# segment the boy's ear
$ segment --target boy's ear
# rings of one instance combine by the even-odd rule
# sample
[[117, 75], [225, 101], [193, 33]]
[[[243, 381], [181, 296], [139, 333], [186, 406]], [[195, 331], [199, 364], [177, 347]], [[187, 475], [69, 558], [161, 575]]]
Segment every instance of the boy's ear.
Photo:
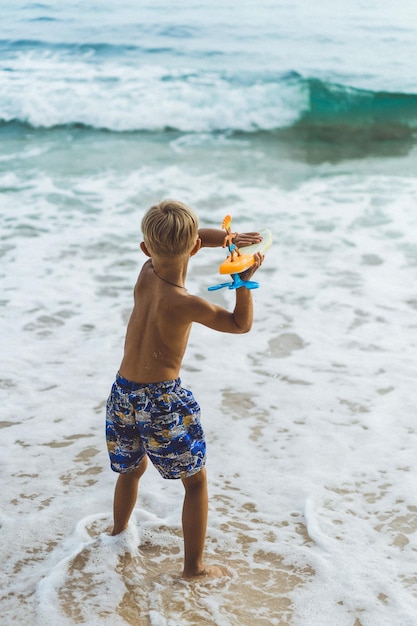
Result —
[[190, 257], [193, 256], [200, 250], [201, 246], [201, 239], [198, 237], [195, 244], [190, 253]]
[[149, 257], [151, 257], [151, 255], [148, 250], [145, 243], [142, 241], [140, 244], [140, 248], [145, 255]]

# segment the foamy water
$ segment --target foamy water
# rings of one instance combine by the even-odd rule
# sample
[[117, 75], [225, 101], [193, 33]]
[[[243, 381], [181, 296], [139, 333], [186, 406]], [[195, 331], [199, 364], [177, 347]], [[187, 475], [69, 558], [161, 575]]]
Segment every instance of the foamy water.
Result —
[[[116, 15], [107, 4], [59, 9], [53, 3], [21, 5], [20, 22], [4, 8], [5, 39], [1, 41], [0, 144], [1, 287], [0, 418], [3, 485], [0, 503], [0, 624], [156, 626], [417, 626], [416, 531], [416, 328], [417, 294], [415, 98], [410, 7], [402, 2], [375, 12], [356, 1], [337, 16], [325, 6], [307, 9], [300, 3], [281, 3], [275, 13], [269, 0], [263, 0], [251, 24], [249, 7], [226, 2], [216, 12], [193, 4], [187, 17], [160, 4], [140, 8], [123, 1]], [[151, 466], [141, 481], [139, 499], [128, 530], [117, 538], [108, 537], [116, 476], [109, 468], [104, 435], [104, 406], [120, 361], [136, 276], [144, 259], [139, 249], [141, 216], [154, 201], [170, 196], [189, 203], [199, 214], [201, 225], [218, 227], [228, 212], [237, 231], [271, 228], [275, 240], [258, 275], [253, 331], [244, 336], [221, 335], [200, 326], [193, 327], [181, 377], [199, 401], [208, 444], [209, 512], [206, 561], [227, 565], [231, 578], [187, 583], [179, 578], [182, 566], [181, 510], [184, 491], [179, 481], [163, 481]], [[222, 279], [217, 272], [224, 250], [203, 250], [190, 261], [187, 289], [231, 308], [235, 297], [229, 290], [208, 293], [207, 288]], [[91, 19], [83, 27], [76, 18], [82, 9]], [[388, 99], [379, 89], [396, 91]]]
[[[417, 526], [414, 474], [416, 256], [414, 199], [417, 187], [414, 179], [353, 176], [319, 180], [308, 181], [294, 190], [247, 188], [219, 179], [216, 186], [226, 202], [213, 210], [199, 210], [201, 222], [220, 222], [226, 205], [246, 229], [266, 224], [274, 231], [275, 242], [259, 275], [262, 288], [254, 292], [256, 319], [252, 333], [242, 337], [218, 335], [198, 325], [193, 329], [182, 378], [200, 400], [209, 449], [210, 513], [206, 558], [229, 566], [233, 577], [225, 582], [185, 583], [178, 578], [182, 560], [181, 525], [182, 485], [161, 480], [152, 468], [143, 479], [138, 505], [125, 538], [107, 538], [115, 477], [108, 468], [103, 436], [103, 406], [121, 355], [125, 323], [131, 306], [131, 290], [141, 259], [137, 246], [141, 208], [127, 209], [133, 199], [150, 190], [146, 171], [133, 176], [118, 177], [118, 189], [108, 177], [66, 180], [65, 188], [51, 180], [3, 178], [1, 183], [15, 192], [1, 196], [7, 246], [3, 258], [3, 310], [2, 427], [4, 480], [2, 513], [3, 563], [2, 595], [7, 624], [34, 614], [38, 623], [133, 624], [363, 624], [416, 624], [415, 537]], [[204, 249], [191, 263], [188, 289], [232, 306], [232, 293], [206, 294], [206, 287], [218, 280], [216, 268], [224, 252]], [[191, 178], [177, 167], [161, 170], [158, 181], [177, 198], [182, 190], [208, 204], [212, 196], [206, 177]], [[55, 199], [63, 196], [66, 208], [57, 212]], [[248, 217], [256, 202], [256, 221]]]

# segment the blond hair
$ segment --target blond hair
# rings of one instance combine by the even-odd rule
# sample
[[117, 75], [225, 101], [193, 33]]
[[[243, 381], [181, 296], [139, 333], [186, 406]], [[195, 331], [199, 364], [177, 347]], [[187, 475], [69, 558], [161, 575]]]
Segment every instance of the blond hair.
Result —
[[182, 203], [174, 200], [165, 200], [151, 207], [147, 212], [143, 218], [141, 226], [145, 244], [149, 249], [149, 251], [161, 256], [174, 256], [184, 254], [190, 252], [196, 242], [198, 235], [198, 220], [196, 215], [189, 207]]

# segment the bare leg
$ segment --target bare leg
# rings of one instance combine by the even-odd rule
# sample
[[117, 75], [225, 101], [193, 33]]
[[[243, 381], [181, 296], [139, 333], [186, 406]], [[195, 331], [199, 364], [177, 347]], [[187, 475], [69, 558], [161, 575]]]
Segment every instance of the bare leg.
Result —
[[220, 577], [228, 574], [227, 570], [220, 567], [204, 565], [203, 556], [207, 524], [208, 508], [208, 500], [206, 470], [202, 469], [201, 471], [190, 477], [182, 479], [185, 489], [185, 494], [182, 519], [184, 540], [184, 564], [183, 577], [188, 578], [207, 575], [207, 576]]
[[136, 503], [138, 491], [138, 481], [145, 471], [147, 466], [147, 457], [145, 456], [136, 470], [132, 472], [123, 474], [119, 474], [115, 489], [113, 507], [114, 525], [111, 534], [116, 535], [123, 531], [127, 528], [130, 517]]

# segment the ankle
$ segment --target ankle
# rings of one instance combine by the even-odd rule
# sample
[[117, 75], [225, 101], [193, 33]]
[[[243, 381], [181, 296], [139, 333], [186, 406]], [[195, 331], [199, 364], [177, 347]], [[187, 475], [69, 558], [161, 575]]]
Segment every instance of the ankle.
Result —
[[128, 525], [122, 526], [124, 527], [119, 527], [115, 525], [112, 529], [110, 534], [112, 535], [110, 536], [115, 536], [123, 532], [127, 529]]
[[205, 569], [205, 565], [202, 560], [195, 563], [190, 563], [184, 564], [183, 573], [182, 572], [182, 577], [186, 578], [190, 578], [201, 575], [204, 571]]
[[231, 575], [230, 571], [226, 567], [222, 566], [208, 565], [201, 563], [201, 565], [196, 568], [187, 569], [184, 565], [184, 570], [182, 574], [182, 578], [188, 579], [200, 577], [220, 578], [225, 576], [230, 577]]

